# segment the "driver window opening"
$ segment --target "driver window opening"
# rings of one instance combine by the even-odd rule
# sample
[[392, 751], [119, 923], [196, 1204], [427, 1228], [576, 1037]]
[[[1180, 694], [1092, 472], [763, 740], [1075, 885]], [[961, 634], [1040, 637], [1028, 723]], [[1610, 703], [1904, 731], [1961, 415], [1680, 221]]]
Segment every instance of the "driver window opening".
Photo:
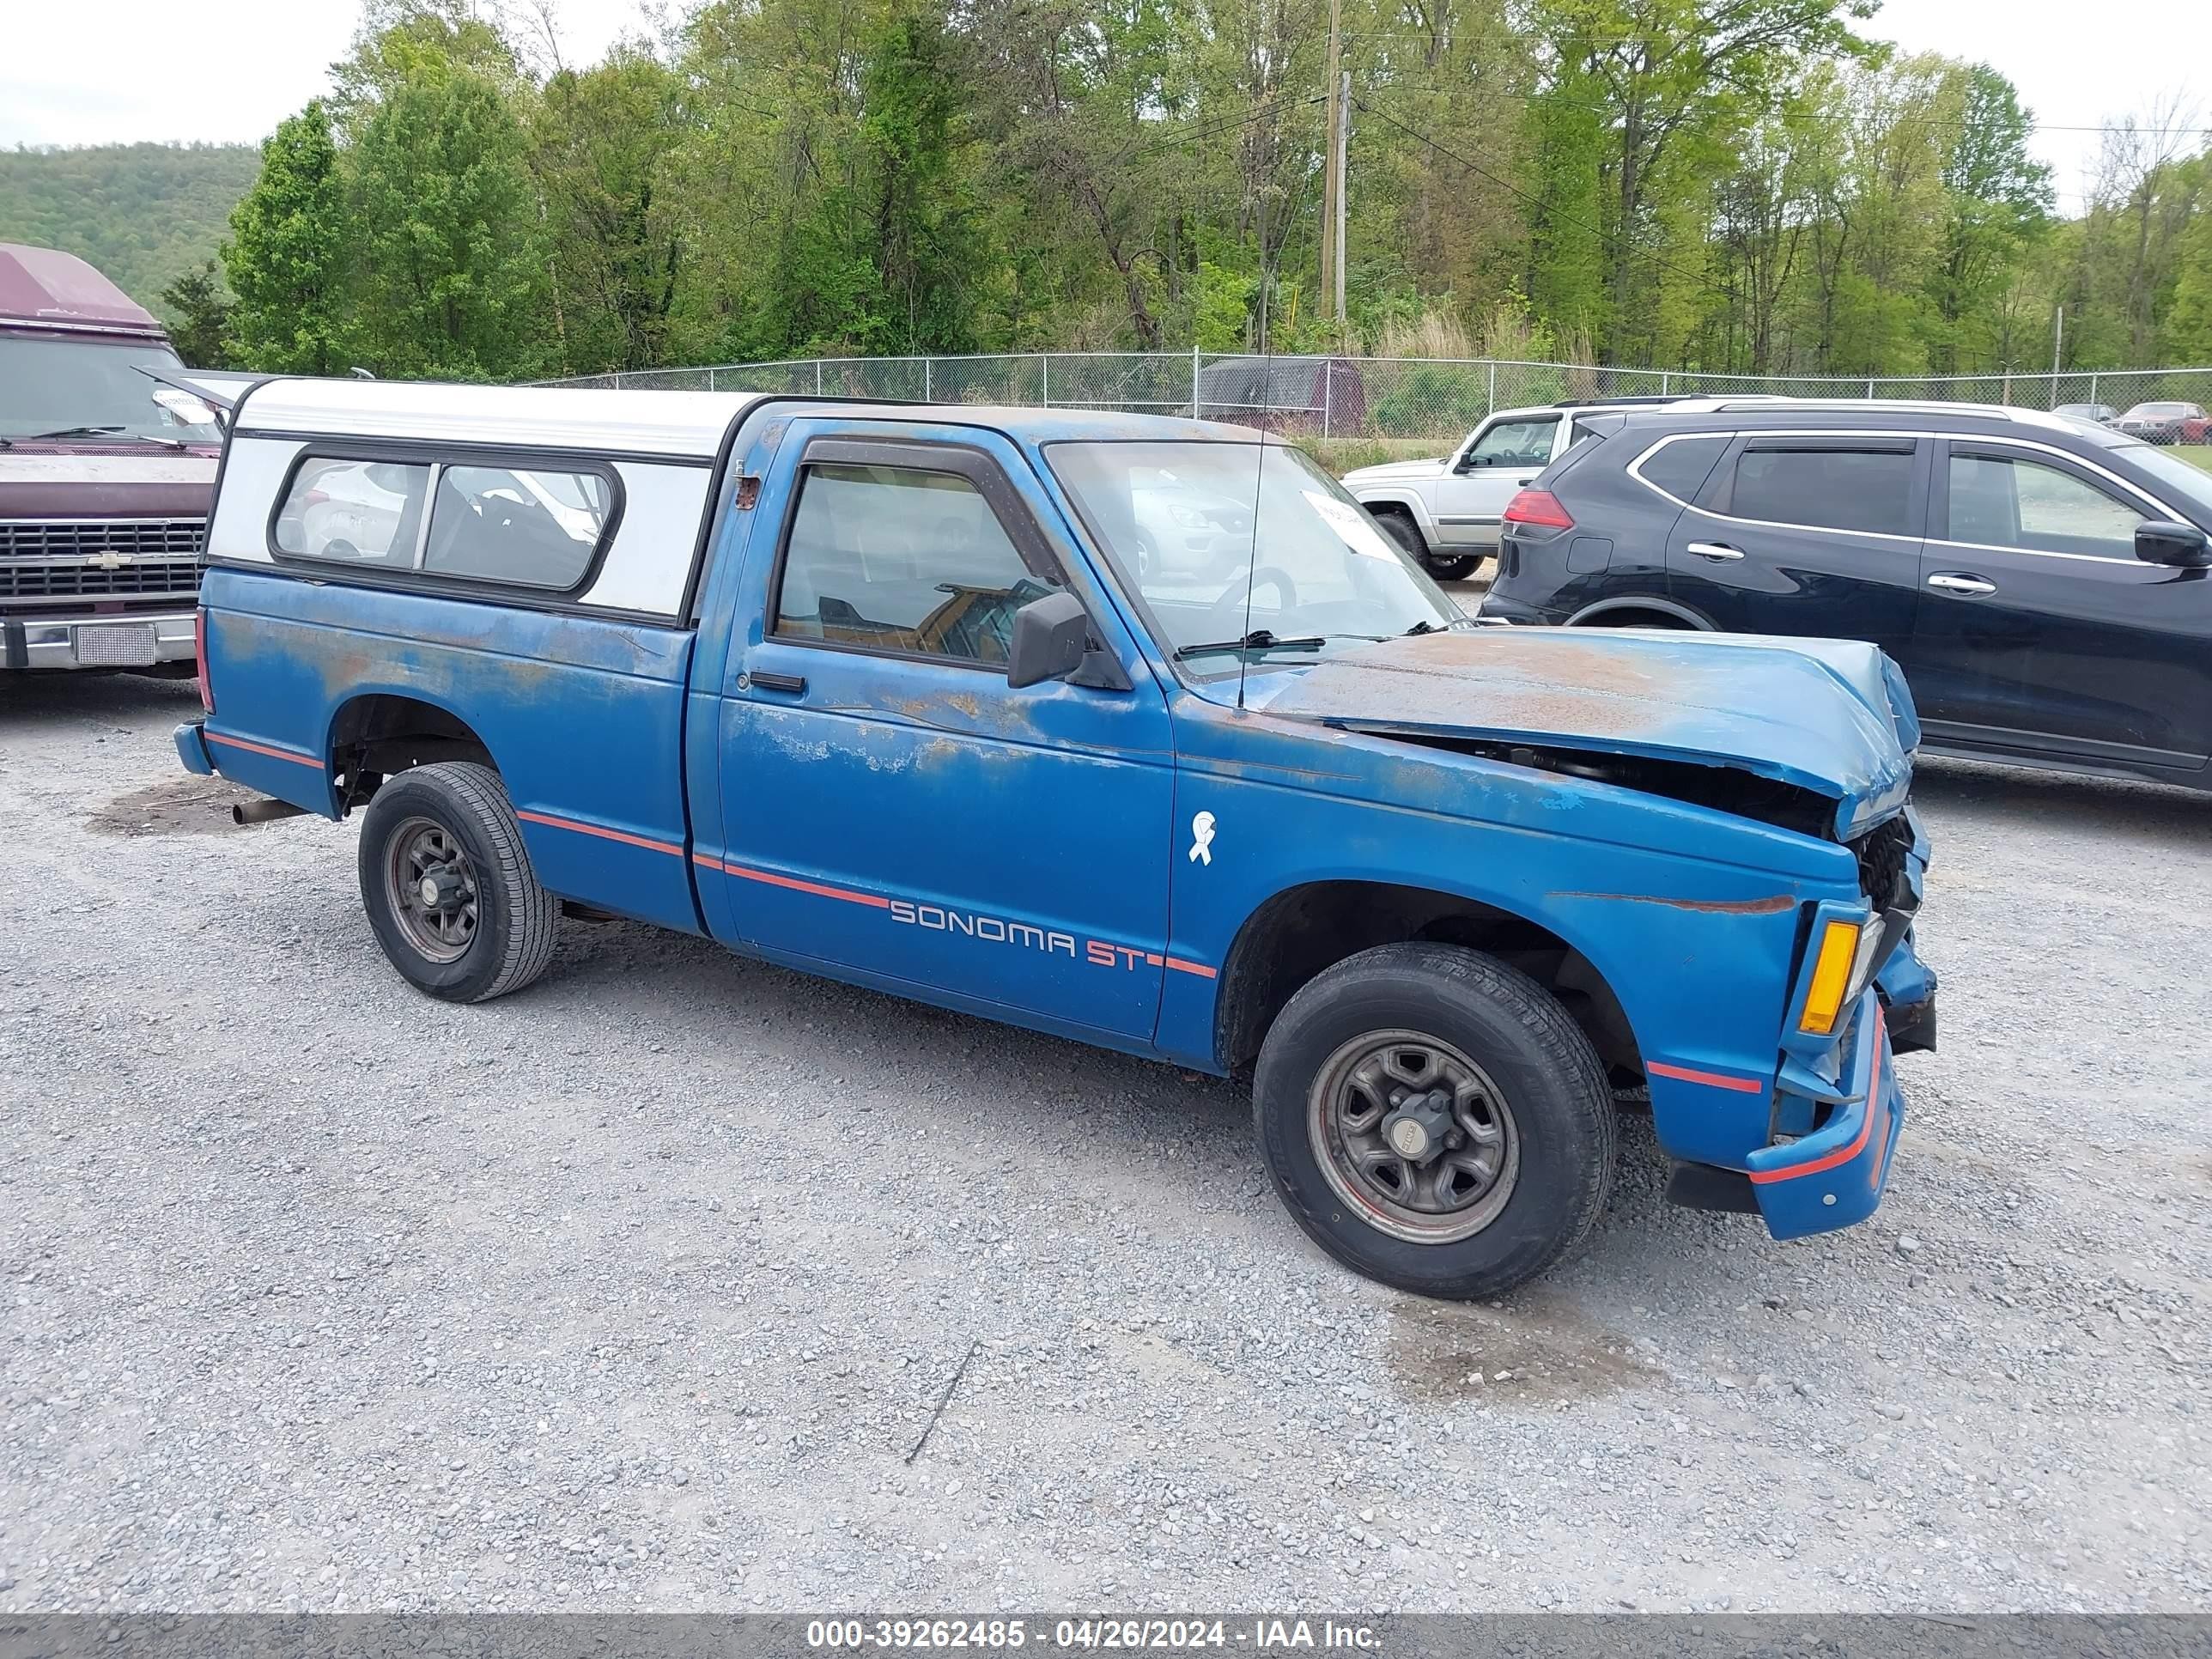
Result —
[[823, 641], [1003, 667], [1008, 659], [1015, 612], [1058, 586], [1030, 571], [987, 501], [969, 480], [956, 474], [873, 465], [814, 465], [806, 468], [786, 552], [774, 630], [777, 637]]

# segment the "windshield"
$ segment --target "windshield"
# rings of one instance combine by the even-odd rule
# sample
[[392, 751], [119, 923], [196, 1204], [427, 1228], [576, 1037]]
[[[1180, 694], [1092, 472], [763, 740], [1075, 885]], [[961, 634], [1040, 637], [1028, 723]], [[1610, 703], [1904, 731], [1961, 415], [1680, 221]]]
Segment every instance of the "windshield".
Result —
[[1461, 616], [1442, 592], [1329, 476], [1298, 450], [1279, 445], [1186, 441], [1156, 442], [1069, 442], [1049, 447], [1050, 463], [1128, 591], [1139, 597], [1163, 644], [1178, 654], [1194, 679], [1237, 673], [1243, 657], [1253, 665], [1294, 664], [1378, 639], [1450, 625]]
[[87, 427], [120, 428], [113, 434], [73, 434], [91, 442], [105, 435], [124, 443], [137, 436], [213, 446], [222, 441], [216, 426], [180, 422], [153, 400], [159, 384], [137, 370], [137, 364], [172, 375], [182, 375], [185, 368], [172, 349], [157, 343], [0, 336], [0, 439], [16, 439]]
[[2156, 481], [2162, 493], [2189, 513], [2197, 526], [2212, 530], [2212, 474], [2166, 449], [2131, 441], [2114, 447], [2114, 450]]
[[2128, 417], [2139, 417], [2152, 418], [2182, 416], [2190, 412], [2191, 406], [2185, 404], [2175, 402], [2139, 404], [2127, 411]]

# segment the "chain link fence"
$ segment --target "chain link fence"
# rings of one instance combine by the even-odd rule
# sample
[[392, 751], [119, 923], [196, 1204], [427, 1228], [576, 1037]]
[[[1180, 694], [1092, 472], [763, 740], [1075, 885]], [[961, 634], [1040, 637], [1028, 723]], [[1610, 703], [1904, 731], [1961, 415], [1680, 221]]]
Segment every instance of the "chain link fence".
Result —
[[1179, 413], [1328, 439], [1454, 441], [1492, 411], [1570, 400], [1674, 394], [1871, 398], [1997, 404], [2039, 410], [2094, 409], [2107, 419], [2146, 402], [2212, 406], [2212, 368], [1933, 377], [1770, 377], [1494, 360], [1425, 360], [1192, 353], [1051, 353], [960, 356], [804, 359], [767, 363], [623, 372], [551, 382], [565, 386], [759, 392], [910, 401]]

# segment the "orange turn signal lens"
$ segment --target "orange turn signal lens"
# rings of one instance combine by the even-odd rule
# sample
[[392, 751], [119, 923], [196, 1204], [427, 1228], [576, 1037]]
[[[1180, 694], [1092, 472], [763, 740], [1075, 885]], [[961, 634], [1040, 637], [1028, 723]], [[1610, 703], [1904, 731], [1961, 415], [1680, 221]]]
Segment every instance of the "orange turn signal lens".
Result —
[[1844, 1006], [1853, 975], [1862, 931], [1858, 923], [1832, 920], [1826, 924], [1818, 945], [1812, 981], [1798, 1029], [1806, 1034], [1826, 1036], [1832, 1033]]

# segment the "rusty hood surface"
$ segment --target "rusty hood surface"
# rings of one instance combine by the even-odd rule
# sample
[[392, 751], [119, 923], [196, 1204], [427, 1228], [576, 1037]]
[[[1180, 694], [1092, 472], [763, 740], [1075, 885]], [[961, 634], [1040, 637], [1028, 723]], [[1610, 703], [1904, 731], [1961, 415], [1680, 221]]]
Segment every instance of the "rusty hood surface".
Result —
[[1746, 769], [1836, 799], [1838, 835], [1849, 837], [1898, 809], [1907, 796], [1919, 726], [1901, 675], [1877, 647], [1859, 642], [1680, 632], [1485, 627], [1365, 644], [1254, 686], [1249, 702], [1270, 713], [1376, 733], [1495, 740]]

